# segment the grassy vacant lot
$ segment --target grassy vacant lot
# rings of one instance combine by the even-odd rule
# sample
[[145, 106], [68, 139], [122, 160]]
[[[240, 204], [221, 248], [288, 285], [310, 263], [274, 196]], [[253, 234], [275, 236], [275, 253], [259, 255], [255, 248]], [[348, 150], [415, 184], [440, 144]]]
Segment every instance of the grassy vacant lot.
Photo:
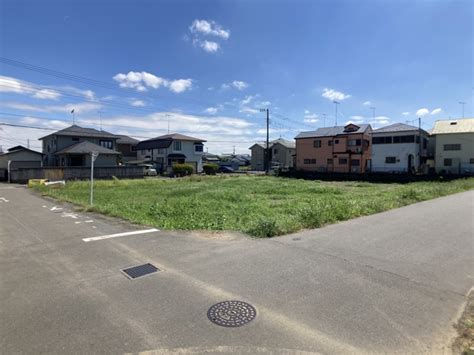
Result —
[[[176, 179], [163, 179], [96, 181], [94, 193], [95, 197], [93, 210], [108, 215], [122, 217], [133, 222], [155, 226], [162, 229], [209, 230], [232, 230], [241, 231], [257, 237], [268, 237], [297, 231], [306, 228], [313, 228], [359, 216], [371, 214], [425, 200], [474, 188], [474, 178], [445, 182], [420, 182], [408, 184], [378, 184], [362, 182], [323, 182], [261, 176], [215, 176]], [[39, 190], [48, 195], [86, 207], [89, 202], [89, 182], [70, 182], [63, 188], [38, 187]]]

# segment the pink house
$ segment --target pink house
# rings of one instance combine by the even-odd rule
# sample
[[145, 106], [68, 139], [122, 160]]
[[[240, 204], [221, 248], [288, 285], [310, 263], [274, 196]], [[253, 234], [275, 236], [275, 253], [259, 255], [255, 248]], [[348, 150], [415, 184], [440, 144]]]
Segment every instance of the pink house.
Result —
[[324, 172], [359, 173], [363, 173], [371, 169], [371, 149], [370, 140], [372, 129], [369, 124], [363, 124], [359, 125], [349, 124], [345, 126], [327, 127], [320, 128], [315, 131], [302, 132], [295, 137], [296, 143], [296, 168], [300, 170]]

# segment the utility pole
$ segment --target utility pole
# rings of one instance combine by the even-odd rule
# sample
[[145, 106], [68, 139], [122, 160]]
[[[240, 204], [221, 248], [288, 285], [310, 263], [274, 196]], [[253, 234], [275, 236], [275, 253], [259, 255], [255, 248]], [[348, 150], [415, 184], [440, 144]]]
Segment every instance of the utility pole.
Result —
[[102, 113], [104, 113], [100, 110], [97, 111], [99, 115], [99, 123], [100, 131], [102, 131]]
[[333, 102], [335, 105], [335, 126], [337, 126], [338, 110], [338, 105], [341, 103], [335, 100]]
[[377, 108], [373, 107], [370, 107], [370, 108], [372, 111], [373, 115], [373, 119], [375, 119], [375, 109]]
[[165, 115], [167, 118], [167, 133], [170, 134], [170, 118], [168, 118], [172, 115], [168, 114], [165, 114]]
[[419, 144], [419, 156], [418, 167], [421, 167], [421, 163], [422, 149], [422, 142], [421, 125], [421, 117], [419, 117], [418, 120], [418, 126]]
[[266, 174], [270, 173], [269, 172], [269, 121], [270, 123], [269, 116], [269, 110], [268, 108], [266, 109], [261, 109], [260, 112], [266, 112], [266, 140], [265, 159], [265, 163], [264, 165]]
[[233, 145], [233, 155], [235, 155], [235, 145]]
[[99, 154], [99, 153], [94, 151], [92, 152], [91, 153], [91, 169], [90, 188], [90, 205], [93, 206], [93, 190], [94, 172], [94, 163]]
[[466, 102], [461, 101], [458, 103], [462, 105], [462, 117], [464, 120], [464, 109]]

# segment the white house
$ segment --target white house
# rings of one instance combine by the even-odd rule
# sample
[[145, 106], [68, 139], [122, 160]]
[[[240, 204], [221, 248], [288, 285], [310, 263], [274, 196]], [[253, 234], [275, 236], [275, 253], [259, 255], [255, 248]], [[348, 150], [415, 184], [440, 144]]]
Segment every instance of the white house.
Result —
[[474, 174], [474, 117], [469, 119], [445, 120], [436, 121], [432, 133], [435, 137], [436, 141], [435, 150], [435, 168], [438, 173], [469, 174]]
[[372, 132], [372, 172], [412, 172], [418, 170], [426, 162], [426, 158], [428, 154], [428, 133], [417, 127], [401, 123], [397, 123], [377, 129]]
[[139, 142], [136, 147], [137, 153], [137, 160], [145, 162], [149, 162], [153, 164], [161, 171], [167, 171], [171, 170], [173, 165], [178, 163], [180, 164], [184, 163], [192, 165], [195, 172], [202, 172], [202, 157], [204, 149], [203, 144], [205, 140], [175, 133], [165, 135]]

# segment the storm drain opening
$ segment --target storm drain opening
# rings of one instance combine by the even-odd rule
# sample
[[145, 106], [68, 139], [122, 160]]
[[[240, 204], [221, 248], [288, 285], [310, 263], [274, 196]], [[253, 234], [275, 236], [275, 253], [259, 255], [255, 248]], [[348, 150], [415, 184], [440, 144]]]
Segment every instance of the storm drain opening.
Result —
[[210, 321], [218, 325], [225, 327], [239, 327], [244, 325], [250, 322], [255, 318], [257, 313], [255, 308], [251, 305], [245, 302], [232, 300], [234, 301], [226, 301], [218, 303], [209, 308], [207, 315]]
[[149, 263], [146, 264], [144, 264], [128, 268], [122, 270], [130, 279], [134, 279], [148, 275], [162, 270]]

